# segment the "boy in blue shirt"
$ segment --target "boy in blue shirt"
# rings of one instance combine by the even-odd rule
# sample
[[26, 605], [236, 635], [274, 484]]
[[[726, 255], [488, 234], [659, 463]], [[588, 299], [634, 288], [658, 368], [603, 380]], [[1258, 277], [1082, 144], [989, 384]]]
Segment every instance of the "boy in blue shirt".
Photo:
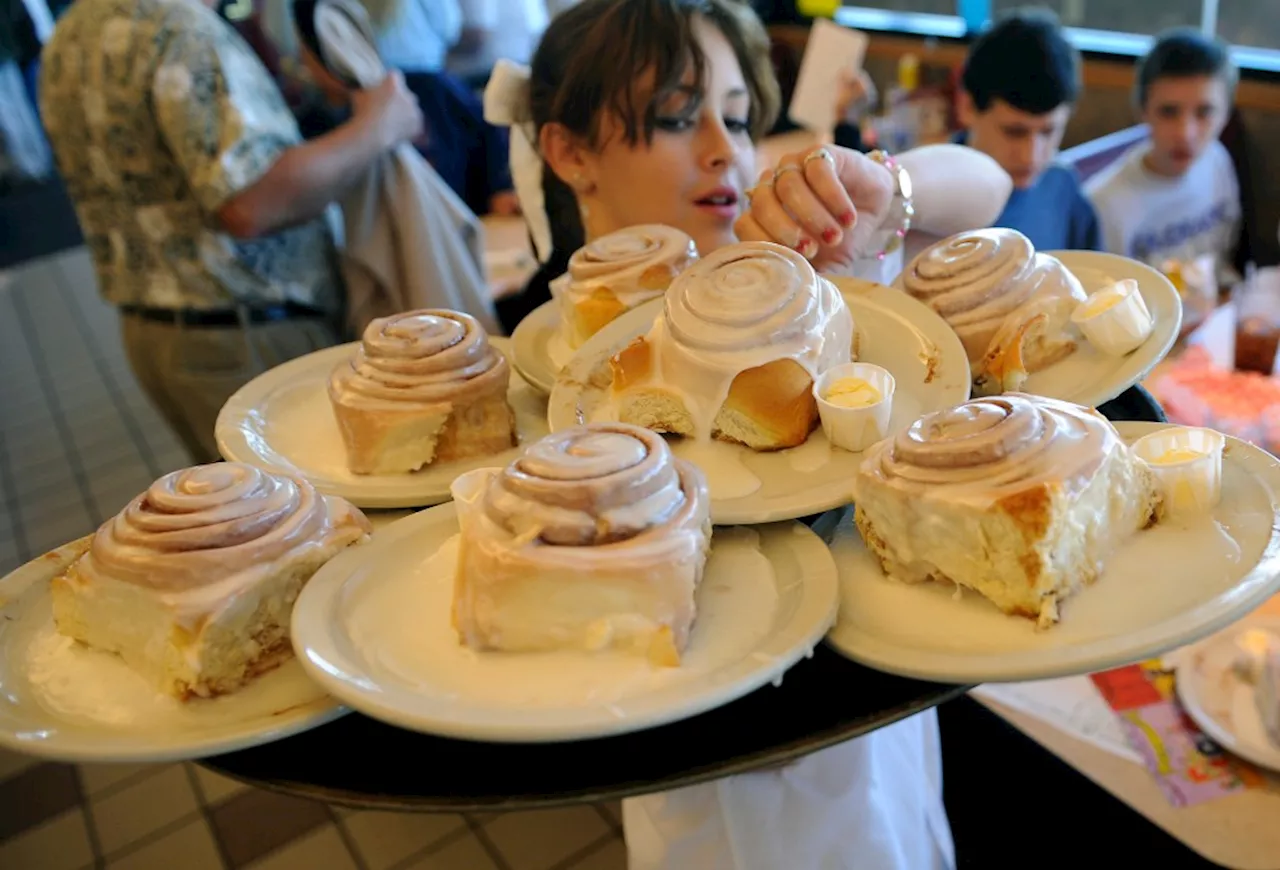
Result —
[[1101, 242], [1098, 220], [1074, 170], [1054, 163], [1074, 104], [1081, 91], [1079, 54], [1068, 41], [1051, 12], [1018, 12], [1000, 19], [973, 44], [965, 64], [959, 107], [960, 119], [967, 131], [957, 140], [993, 157], [1012, 178], [1016, 187], [995, 225], [1016, 229], [1028, 236], [1038, 250], [1099, 250]]

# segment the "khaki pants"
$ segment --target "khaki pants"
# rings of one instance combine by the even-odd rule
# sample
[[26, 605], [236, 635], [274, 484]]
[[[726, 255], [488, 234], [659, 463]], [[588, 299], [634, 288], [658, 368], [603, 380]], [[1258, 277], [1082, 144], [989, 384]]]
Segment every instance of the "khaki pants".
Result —
[[124, 348], [137, 380], [198, 465], [219, 461], [214, 430], [217, 414], [232, 394], [259, 374], [289, 360], [338, 343], [332, 324], [320, 319], [303, 318], [237, 327], [199, 327], [148, 321], [129, 314], [120, 315]]

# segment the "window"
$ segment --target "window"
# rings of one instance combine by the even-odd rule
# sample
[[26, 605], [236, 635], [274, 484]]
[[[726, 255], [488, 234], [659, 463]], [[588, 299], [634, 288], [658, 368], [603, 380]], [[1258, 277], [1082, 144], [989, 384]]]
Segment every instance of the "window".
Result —
[[842, 5], [849, 6], [858, 6], [903, 13], [921, 13], [945, 15], [954, 15], [956, 11], [956, 0], [847, 0]]
[[1052, 9], [1067, 27], [1070, 36], [1082, 50], [1133, 56], [1144, 54], [1150, 46], [1152, 36], [1173, 27], [1190, 26], [1213, 31], [1234, 45], [1233, 55], [1242, 68], [1280, 71], [1280, 2], [1276, 0], [848, 0], [846, 0], [835, 19], [854, 28], [959, 37], [979, 31], [994, 17], [1018, 8], [1037, 7]]
[[[1201, 25], [1202, 0], [1077, 0], [1043, 0], [1033, 5], [1049, 8], [1056, 12], [1063, 24], [1069, 27], [1152, 35], [1173, 27]], [[997, 16], [1005, 12], [1031, 5], [1022, 0], [993, 0], [992, 13]]]
[[1224, 38], [1237, 45], [1280, 49], [1280, 9], [1258, 0], [1218, 0], [1217, 32]]

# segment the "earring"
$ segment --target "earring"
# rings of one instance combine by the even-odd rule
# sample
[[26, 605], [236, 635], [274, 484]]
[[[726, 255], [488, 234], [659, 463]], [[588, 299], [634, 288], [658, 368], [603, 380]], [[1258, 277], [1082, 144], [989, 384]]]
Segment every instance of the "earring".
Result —
[[580, 194], [587, 192], [589, 184], [583, 176], [581, 172], [575, 172], [572, 177], [571, 182], [571, 186], [575, 192]]

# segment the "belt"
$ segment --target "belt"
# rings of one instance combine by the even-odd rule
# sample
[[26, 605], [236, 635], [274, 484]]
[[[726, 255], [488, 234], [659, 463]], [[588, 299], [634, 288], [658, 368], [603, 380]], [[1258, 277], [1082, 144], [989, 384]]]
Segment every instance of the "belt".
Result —
[[325, 318], [325, 314], [319, 310], [292, 303], [237, 309], [173, 309], [131, 305], [119, 305], [120, 313], [146, 321], [170, 324], [178, 324], [199, 328], [223, 328], [240, 326], [243, 322], [258, 324], [305, 318]]

